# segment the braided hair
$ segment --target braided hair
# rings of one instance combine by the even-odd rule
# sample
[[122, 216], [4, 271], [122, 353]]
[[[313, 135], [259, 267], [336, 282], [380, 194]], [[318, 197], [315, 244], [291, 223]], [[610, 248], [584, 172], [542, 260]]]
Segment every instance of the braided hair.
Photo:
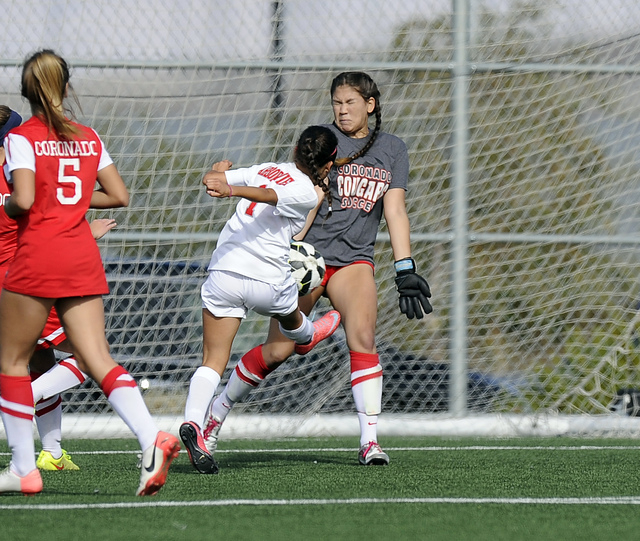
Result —
[[310, 126], [303, 131], [300, 136], [297, 143], [294, 156], [294, 160], [297, 165], [308, 171], [311, 179], [314, 185], [320, 187], [324, 193], [329, 206], [329, 213], [331, 213], [332, 203], [332, 196], [325, 178], [321, 176], [321, 170], [329, 161], [335, 161], [337, 150], [338, 141], [336, 136], [329, 128], [321, 126]]
[[375, 115], [376, 119], [376, 123], [368, 142], [356, 153], [346, 158], [341, 158], [334, 160], [337, 166], [345, 165], [362, 156], [371, 148], [380, 133], [382, 122], [380, 96], [380, 92], [376, 84], [370, 76], [363, 72], [342, 72], [333, 79], [331, 86], [331, 97], [333, 98], [335, 92], [338, 87], [347, 86], [356, 90], [366, 102], [373, 97], [375, 101], [375, 109], [368, 115]]

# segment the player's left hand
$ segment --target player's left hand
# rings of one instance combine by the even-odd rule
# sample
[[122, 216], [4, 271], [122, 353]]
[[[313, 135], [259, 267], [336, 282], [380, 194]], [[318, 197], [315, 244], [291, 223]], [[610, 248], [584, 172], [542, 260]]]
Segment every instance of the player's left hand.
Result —
[[106, 218], [94, 219], [90, 224], [90, 227], [93, 237], [97, 240], [101, 238], [109, 231], [114, 228], [117, 224], [115, 219]]
[[233, 165], [233, 164], [230, 160], [224, 159], [220, 161], [213, 164], [211, 169], [214, 171], [220, 172], [224, 172], [230, 169]]
[[430, 287], [427, 281], [423, 277], [416, 273], [416, 268], [415, 263], [411, 257], [395, 262], [396, 274], [395, 282], [399, 295], [399, 303], [400, 311], [407, 316], [408, 319], [422, 319], [424, 314], [432, 313], [433, 309], [428, 299], [431, 295]]

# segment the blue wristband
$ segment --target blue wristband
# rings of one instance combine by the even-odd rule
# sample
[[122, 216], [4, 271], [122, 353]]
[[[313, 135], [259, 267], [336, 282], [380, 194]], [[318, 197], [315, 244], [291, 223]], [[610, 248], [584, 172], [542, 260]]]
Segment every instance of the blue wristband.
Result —
[[407, 271], [412, 272], [416, 272], [416, 268], [415, 261], [410, 256], [409, 258], [405, 258], [398, 261], [395, 261], [394, 265], [396, 273], [405, 272]]

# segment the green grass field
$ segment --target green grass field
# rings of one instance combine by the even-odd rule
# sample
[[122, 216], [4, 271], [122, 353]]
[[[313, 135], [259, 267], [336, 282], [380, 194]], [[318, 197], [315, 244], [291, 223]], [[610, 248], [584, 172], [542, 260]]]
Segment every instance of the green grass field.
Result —
[[[361, 467], [356, 463], [357, 438], [221, 442], [218, 457], [222, 471], [216, 476], [199, 475], [191, 466], [184, 451], [174, 463], [166, 486], [155, 498], [134, 497], [138, 482], [136, 440], [67, 440], [65, 446], [82, 470], [77, 472], [43, 472], [45, 490], [38, 496], [0, 495], [0, 539], [10, 541], [41, 539], [58, 540], [283, 540], [459, 540], [635, 539], [640, 529], [640, 445], [634, 440], [532, 439], [491, 440], [485, 439], [383, 438], [392, 462], [388, 467]], [[10, 459], [5, 440], [0, 443], [0, 466], [5, 467]]]

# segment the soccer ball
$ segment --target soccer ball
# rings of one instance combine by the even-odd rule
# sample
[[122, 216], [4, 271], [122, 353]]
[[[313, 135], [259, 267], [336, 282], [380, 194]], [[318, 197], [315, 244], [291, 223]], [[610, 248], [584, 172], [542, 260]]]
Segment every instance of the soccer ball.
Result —
[[289, 262], [293, 276], [298, 285], [299, 296], [303, 296], [321, 284], [326, 269], [324, 259], [315, 249], [311, 244], [300, 241], [291, 241]]

